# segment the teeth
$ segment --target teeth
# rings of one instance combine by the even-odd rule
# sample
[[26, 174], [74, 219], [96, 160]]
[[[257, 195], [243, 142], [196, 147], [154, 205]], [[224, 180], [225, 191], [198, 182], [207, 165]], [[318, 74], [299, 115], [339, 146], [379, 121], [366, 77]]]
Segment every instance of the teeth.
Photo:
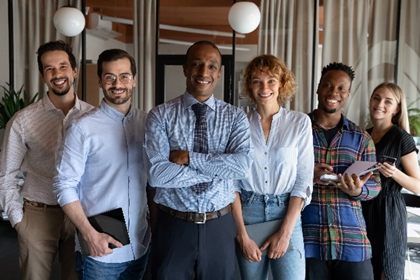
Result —
[[54, 81], [54, 84], [59, 85], [63, 84], [65, 81], [66, 80], [60, 80], [58, 81]]
[[204, 84], [208, 84], [210, 82], [206, 81], [203, 81], [197, 80], [198, 83]]
[[267, 94], [263, 95], [265, 94], [260, 94], [261, 97], [267, 97], [271, 95], [272, 94]]
[[335, 104], [339, 102], [336, 100], [331, 100], [327, 99], [327, 102]]

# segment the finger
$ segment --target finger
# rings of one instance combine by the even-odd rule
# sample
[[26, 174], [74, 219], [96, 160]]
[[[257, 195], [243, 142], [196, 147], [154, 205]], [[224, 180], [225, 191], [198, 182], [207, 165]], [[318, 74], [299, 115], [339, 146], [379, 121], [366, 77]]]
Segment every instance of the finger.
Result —
[[109, 247], [119, 248], [123, 247], [123, 244], [120, 242], [109, 236], [108, 243], [109, 243]]
[[261, 251], [265, 250], [266, 249], [267, 249], [270, 244], [270, 240], [269, 240], [265, 242], [260, 248]]
[[323, 169], [326, 171], [330, 171], [330, 173], [333, 169], [332, 166], [329, 165], [325, 163], [319, 163], [315, 165], [316, 168]]

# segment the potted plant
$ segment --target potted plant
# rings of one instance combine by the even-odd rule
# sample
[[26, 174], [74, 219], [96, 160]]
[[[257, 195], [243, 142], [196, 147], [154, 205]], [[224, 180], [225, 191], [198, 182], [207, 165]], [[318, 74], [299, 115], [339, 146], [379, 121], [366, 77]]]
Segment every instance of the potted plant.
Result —
[[420, 132], [420, 109], [415, 107], [416, 103], [418, 99], [409, 104], [408, 109], [408, 117], [410, 128], [410, 132], [414, 139], [416, 143], [416, 145], [419, 144]]
[[1, 86], [4, 91], [4, 95], [0, 102], [0, 129], [4, 129], [8, 121], [12, 118], [15, 113], [34, 102], [38, 100], [38, 92], [33, 98], [29, 98], [23, 89], [23, 85], [17, 92], [13, 87], [6, 83], [8, 87]]

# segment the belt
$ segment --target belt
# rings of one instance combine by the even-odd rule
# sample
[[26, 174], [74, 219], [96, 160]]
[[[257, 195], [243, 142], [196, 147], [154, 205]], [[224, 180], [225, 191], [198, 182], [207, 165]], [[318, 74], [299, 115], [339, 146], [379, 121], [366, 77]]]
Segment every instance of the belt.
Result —
[[223, 208], [217, 211], [209, 212], [184, 212], [178, 211], [163, 205], [159, 204], [158, 207], [161, 210], [176, 218], [190, 222], [193, 222], [197, 224], [203, 224], [208, 220], [210, 220], [218, 218], [227, 214], [231, 212], [232, 208], [231, 204], [230, 204]]
[[25, 205], [29, 205], [34, 207], [45, 208], [61, 208], [60, 205], [56, 204], [57, 205], [50, 205], [38, 202], [30, 201], [25, 198], [23, 200]]

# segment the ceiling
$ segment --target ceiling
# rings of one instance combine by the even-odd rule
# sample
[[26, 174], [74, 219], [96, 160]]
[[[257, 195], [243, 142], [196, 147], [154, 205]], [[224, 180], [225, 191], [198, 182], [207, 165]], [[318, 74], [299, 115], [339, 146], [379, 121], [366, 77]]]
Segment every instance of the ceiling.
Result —
[[[229, 10], [235, 1], [231, 0], [159, 0], [159, 23], [165, 25], [231, 33], [233, 33], [228, 21], [228, 16]], [[89, 13], [87, 17], [87, 28], [90, 29], [91, 15], [93, 13], [114, 18], [133, 20], [134, 6], [134, 0], [86, 0], [86, 7], [89, 7]], [[182, 41], [191, 43], [200, 40], [210, 40], [217, 44], [232, 44], [232, 38], [228, 36], [218, 36], [159, 29], [159, 39]], [[120, 33], [122, 35], [113, 38], [126, 43], [133, 43], [133, 25], [112, 22], [112, 30]], [[237, 34], [236, 40], [236, 44], [258, 44], [258, 28], [247, 35]], [[319, 15], [319, 25], [323, 27], [323, 0], [320, 0]], [[322, 31], [319, 31], [319, 41], [322, 45], [323, 37]], [[260, 7], [260, 0], [247, 0], [253, 2]]]
[[[235, 1], [223, 0], [159, 0], [159, 23], [162, 24], [174, 26], [232, 33], [232, 30], [228, 22], [228, 11]], [[89, 7], [89, 13], [87, 19], [87, 29], [91, 27], [90, 22], [92, 12], [93, 13], [116, 18], [133, 19], [134, 4], [134, 0], [86, 0], [86, 7]], [[159, 33], [159, 38], [164, 39], [190, 42], [194, 42], [200, 40], [210, 40], [218, 44], [231, 44], [233, 38], [229, 37], [190, 33], [160, 29]], [[122, 34], [114, 39], [127, 43], [133, 43], [133, 28], [132, 24], [115, 23], [112, 23], [112, 29]], [[243, 38], [236, 38], [236, 44], [257, 44], [258, 40], [258, 29], [248, 34]], [[260, 5], [260, 0], [251, 0], [258, 6]]]

